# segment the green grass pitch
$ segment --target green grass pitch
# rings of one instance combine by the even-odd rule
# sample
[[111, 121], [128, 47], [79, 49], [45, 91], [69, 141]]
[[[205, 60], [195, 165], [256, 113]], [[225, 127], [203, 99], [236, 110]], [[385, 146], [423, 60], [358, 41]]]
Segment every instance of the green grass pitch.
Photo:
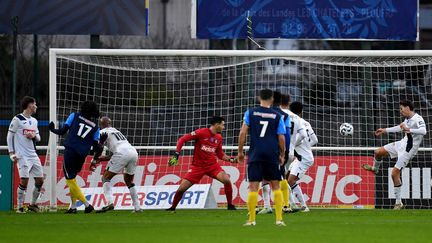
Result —
[[175, 213], [153, 210], [138, 214], [134, 214], [128, 211], [116, 211], [103, 214], [84, 214], [80, 212], [76, 215], [66, 215], [62, 213], [29, 213], [22, 215], [11, 212], [0, 212], [0, 242], [116, 242], [120, 243], [137, 242], [247, 242], [381, 242], [432, 242], [432, 210], [404, 210], [400, 211], [384, 210], [331, 210], [313, 209], [308, 213], [284, 214], [284, 220], [288, 227], [278, 227], [274, 225], [274, 214], [268, 215], [257, 215], [257, 225], [253, 227], [242, 227], [248, 215], [246, 210], [229, 211], [223, 210], [179, 210]]

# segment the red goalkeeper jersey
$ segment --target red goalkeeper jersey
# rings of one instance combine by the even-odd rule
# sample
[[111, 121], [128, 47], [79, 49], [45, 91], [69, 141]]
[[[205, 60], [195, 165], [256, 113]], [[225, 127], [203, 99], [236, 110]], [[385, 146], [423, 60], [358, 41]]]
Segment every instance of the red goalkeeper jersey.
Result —
[[183, 136], [179, 139], [177, 144], [176, 151], [180, 152], [184, 144], [185, 143], [192, 140], [195, 140], [193, 160], [191, 164], [195, 166], [202, 167], [209, 166], [217, 163], [217, 158], [222, 159], [225, 155], [222, 149], [222, 136], [219, 134], [213, 134], [209, 128], [201, 128]]

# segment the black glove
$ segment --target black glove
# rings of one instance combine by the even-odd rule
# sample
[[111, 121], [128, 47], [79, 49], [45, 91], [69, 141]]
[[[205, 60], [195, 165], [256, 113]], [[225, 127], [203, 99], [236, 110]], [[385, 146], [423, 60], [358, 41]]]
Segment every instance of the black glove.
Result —
[[54, 122], [50, 122], [48, 126], [49, 130], [52, 131], [55, 129], [55, 125]]

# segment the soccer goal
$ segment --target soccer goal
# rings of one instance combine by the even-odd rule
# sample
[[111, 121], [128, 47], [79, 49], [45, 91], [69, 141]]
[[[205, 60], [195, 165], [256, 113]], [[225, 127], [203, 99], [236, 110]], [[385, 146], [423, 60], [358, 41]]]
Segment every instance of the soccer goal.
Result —
[[[209, 118], [216, 114], [226, 119], [226, 128], [223, 133], [225, 152], [229, 155], [236, 155], [238, 133], [242, 123], [242, 117], [247, 108], [258, 105], [256, 95], [260, 89], [268, 88], [289, 94], [292, 101], [301, 101], [304, 105], [303, 118], [309, 121], [318, 137], [318, 145], [314, 149], [315, 163], [301, 179], [301, 186], [310, 207], [352, 208], [389, 208], [394, 204], [393, 185], [389, 172], [396, 160], [386, 160], [377, 176], [360, 168], [363, 163], [373, 164], [373, 149], [402, 138], [403, 134], [389, 134], [376, 138], [372, 132], [377, 128], [394, 126], [404, 121], [399, 114], [399, 101], [403, 99], [413, 100], [416, 112], [424, 117], [428, 131], [432, 124], [432, 51], [285, 51], [145, 50], [61, 49], [50, 49], [50, 120], [62, 124], [70, 113], [79, 110], [80, 103], [86, 100], [93, 100], [99, 104], [101, 113], [112, 118], [114, 127], [120, 130], [138, 150], [140, 155], [135, 181], [136, 185], [155, 185], [178, 184], [182, 176], [188, 171], [193, 147], [187, 145], [183, 150], [178, 167], [167, 167], [167, 161], [181, 135], [208, 125]], [[402, 173], [402, 196], [404, 204], [409, 208], [431, 208], [431, 178], [432, 144], [431, 133], [427, 133], [418, 153]], [[49, 204], [53, 208], [69, 203], [62, 168], [62, 139], [51, 133], [46, 167]], [[234, 186], [233, 198], [236, 205], [244, 205], [247, 199], [246, 164], [233, 165], [224, 163], [223, 167], [230, 176]], [[77, 181], [83, 187], [102, 187], [101, 176], [106, 164], [100, 165], [94, 173], [90, 172], [86, 163]], [[222, 184], [205, 178], [201, 183], [209, 183], [218, 204], [225, 203]], [[339, 134], [339, 126], [343, 123], [351, 123], [355, 129], [351, 138]]]

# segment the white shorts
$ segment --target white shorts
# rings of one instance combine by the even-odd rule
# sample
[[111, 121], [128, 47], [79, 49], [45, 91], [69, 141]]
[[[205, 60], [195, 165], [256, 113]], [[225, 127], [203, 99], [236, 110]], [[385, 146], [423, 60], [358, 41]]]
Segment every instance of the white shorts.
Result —
[[302, 159], [301, 163], [299, 160], [295, 159], [291, 164], [289, 167], [290, 174], [295, 176], [299, 178], [301, 178], [313, 164], [313, 161], [303, 161]]
[[20, 178], [30, 178], [30, 176], [34, 178], [37, 177], [43, 177], [43, 169], [39, 157], [23, 157], [18, 159], [17, 165], [18, 169]]
[[107, 168], [108, 171], [118, 174], [123, 172], [130, 175], [134, 175], [136, 166], [138, 159], [138, 154], [134, 148], [129, 148], [127, 149], [119, 149], [119, 152], [114, 153], [109, 162]]
[[410, 161], [416, 154], [418, 149], [413, 147], [409, 152], [406, 152], [406, 142], [404, 141], [398, 141], [396, 142], [390, 143], [384, 146], [384, 148], [389, 154], [392, 159], [397, 157], [397, 160], [395, 166], [399, 170], [407, 166]]

